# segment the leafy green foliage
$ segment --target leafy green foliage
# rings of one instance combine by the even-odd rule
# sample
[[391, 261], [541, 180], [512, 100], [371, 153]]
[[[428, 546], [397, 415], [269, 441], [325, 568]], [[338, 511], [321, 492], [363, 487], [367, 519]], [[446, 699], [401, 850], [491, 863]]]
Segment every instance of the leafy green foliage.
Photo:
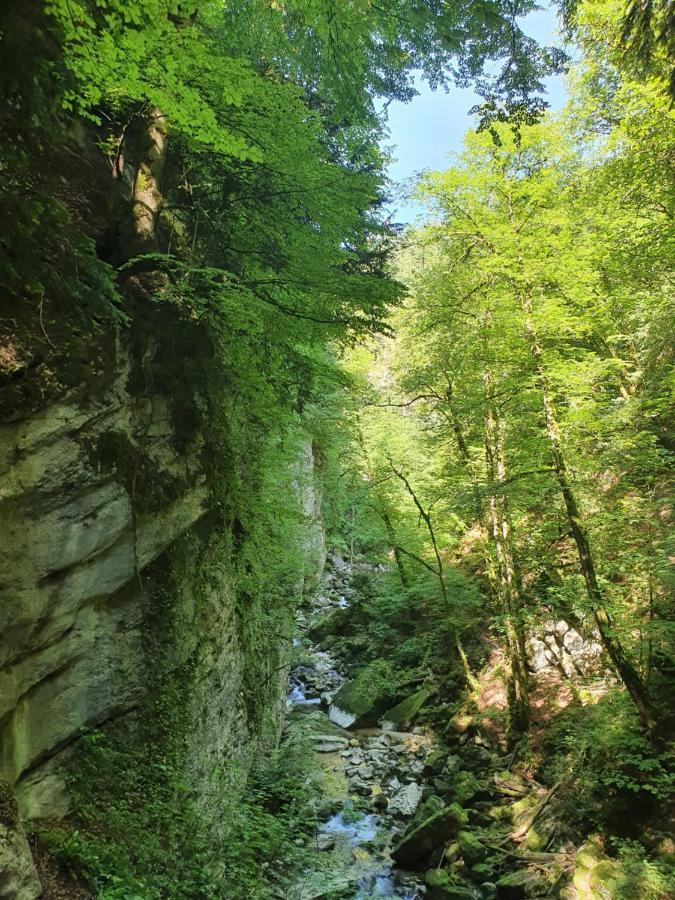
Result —
[[[609, 828], [624, 834], [640, 830], [644, 816], [673, 794], [672, 754], [655, 750], [646, 737], [633, 710], [622, 692], [612, 691], [596, 703], [584, 707], [572, 706], [560, 714], [546, 736], [546, 749], [549, 760], [546, 776], [553, 783], [563, 777], [566, 786], [562, 801], [565, 805], [564, 817], [581, 835], [588, 830]], [[627, 806], [634, 814], [626, 819]]]

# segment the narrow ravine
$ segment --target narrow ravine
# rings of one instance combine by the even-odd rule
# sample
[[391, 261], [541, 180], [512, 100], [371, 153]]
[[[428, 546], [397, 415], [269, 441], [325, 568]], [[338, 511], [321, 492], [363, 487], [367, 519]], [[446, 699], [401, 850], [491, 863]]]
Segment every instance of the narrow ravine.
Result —
[[342, 609], [348, 616], [351, 604], [359, 604], [359, 573], [377, 578], [378, 568], [361, 562], [350, 566], [335, 553], [329, 559], [321, 586], [310, 606], [299, 613], [294, 648], [298, 662], [290, 673], [287, 721], [311, 737], [315, 765], [325, 787], [317, 814], [308, 866], [295, 876], [291, 890], [282, 896], [298, 900], [313, 900], [321, 897], [344, 900], [395, 897], [405, 900], [510, 900], [550, 896], [574, 867], [569, 845], [557, 839], [557, 825], [548, 805], [552, 793], [512, 763], [513, 757], [475, 728], [456, 727], [438, 732], [428, 720], [397, 730], [384, 714], [373, 727], [360, 727], [355, 717], [336, 702], [356, 675], [354, 659], [344, 660], [337, 648], [344, 646], [321, 625]]
[[298, 635], [294, 642], [305, 659], [290, 673], [288, 698], [289, 720], [305, 717], [312, 734], [317, 765], [331, 774], [336, 796], [326, 799], [326, 812], [316, 831], [317, 866], [315, 871], [304, 872], [296, 887], [296, 900], [308, 900], [338, 892], [343, 896], [361, 900], [372, 897], [394, 897], [416, 900], [422, 896], [422, 883], [417, 875], [399, 869], [392, 860], [390, 849], [403, 833], [422, 796], [422, 776], [427, 758], [434, 748], [434, 740], [420, 729], [410, 732], [398, 732], [377, 727], [348, 731], [341, 726], [352, 722], [354, 718], [332, 703], [334, 695], [345, 680], [343, 662], [308, 637], [308, 631], [313, 620], [333, 609], [347, 609], [353, 594], [350, 582], [353, 567], [334, 557], [326, 572], [321, 591], [315, 596], [311, 610], [298, 616]]

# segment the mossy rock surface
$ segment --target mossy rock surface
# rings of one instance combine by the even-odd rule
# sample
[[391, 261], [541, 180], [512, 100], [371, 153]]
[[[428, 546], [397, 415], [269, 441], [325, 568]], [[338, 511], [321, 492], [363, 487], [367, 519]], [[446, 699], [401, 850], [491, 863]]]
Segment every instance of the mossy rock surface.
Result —
[[382, 713], [396, 697], [396, 675], [388, 664], [381, 660], [373, 663], [360, 671], [353, 680], [342, 686], [334, 696], [332, 702], [334, 706], [355, 717], [354, 726], [366, 726], [375, 724]]
[[425, 876], [425, 880], [428, 890], [426, 896], [433, 900], [475, 900], [475, 894], [472, 889], [453, 878], [446, 870], [440, 869], [430, 869]]
[[485, 787], [477, 780], [473, 774], [467, 771], [460, 771], [456, 777], [453, 784], [454, 800], [461, 805], [466, 805], [472, 800], [485, 792]]
[[425, 688], [415, 692], [407, 697], [397, 705], [386, 711], [382, 717], [382, 720], [392, 724], [399, 730], [403, 730], [410, 726], [415, 720], [429, 698], [432, 692]]
[[521, 869], [514, 872], [508, 873], [497, 881], [497, 897], [501, 900], [523, 900], [530, 898], [545, 896], [550, 886], [547, 880], [541, 874], [530, 869]]
[[315, 620], [311, 625], [308, 631], [308, 635], [312, 640], [320, 643], [325, 641], [329, 636], [333, 637], [343, 635], [349, 616], [349, 609], [336, 608], [324, 613]]
[[481, 842], [471, 831], [460, 831], [457, 839], [460, 849], [462, 857], [467, 865], [471, 866], [484, 861], [488, 854], [487, 848]]
[[408, 830], [392, 852], [392, 856], [395, 861], [404, 867], [414, 865], [425, 859], [436, 848], [446, 843], [459, 832], [462, 827], [466, 825], [467, 817], [466, 812], [456, 804], [451, 804], [428, 818], [416, 827]]

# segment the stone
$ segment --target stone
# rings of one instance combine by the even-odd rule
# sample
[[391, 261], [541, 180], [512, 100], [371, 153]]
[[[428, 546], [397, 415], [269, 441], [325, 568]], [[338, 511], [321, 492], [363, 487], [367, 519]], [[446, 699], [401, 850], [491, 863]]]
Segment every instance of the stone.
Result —
[[342, 709], [337, 704], [332, 703], [329, 709], [329, 720], [344, 728], [350, 728], [357, 720], [357, 716]]
[[[338, 735], [318, 733], [312, 733], [311, 738], [315, 745], [329, 744], [334, 745], [341, 753], [346, 750], [348, 750], [348, 740], [345, 738]], [[314, 749], [319, 749], [315, 746]]]
[[409, 816], [414, 814], [421, 800], [422, 794], [422, 790], [419, 784], [413, 782], [400, 788], [396, 792], [391, 798], [388, 805], [389, 812], [397, 813], [403, 816]]
[[458, 773], [453, 786], [454, 797], [455, 801], [461, 805], [465, 805], [484, 791], [484, 787], [478, 782], [474, 775], [466, 771], [462, 771]]
[[323, 851], [331, 850], [335, 847], [337, 836], [333, 833], [320, 832], [316, 838], [316, 846], [318, 850]]
[[429, 817], [412, 830], [407, 831], [392, 852], [393, 859], [404, 867], [412, 865], [424, 859], [437, 847], [445, 843], [456, 834], [466, 823], [466, 812], [456, 804], [452, 804]]
[[388, 808], [389, 799], [386, 794], [380, 791], [373, 796], [372, 802], [372, 806], [376, 811], [383, 812]]
[[434, 778], [432, 782], [433, 788], [438, 794], [443, 795], [450, 793], [452, 789], [452, 786], [449, 781], [447, 781], [441, 778]]
[[442, 775], [446, 777], [446, 778], [454, 776], [461, 769], [461, 761], [460, 757], [454, 754], [450, 754], [447, 758], [442, 770]]
[[344, 748], [344, 744], [337, 739], [330, 738], [316, 743], [313, 748], [316, 752], [323, 753], [332, 753], [340, 751]]
[[521, 869], [502, 876], [497, 882], [497, 897], [501, 900], [524, 900], [524, 898], [533, 898], [546, 895], [550, 886], [547, 880], [538, 872], [528, 869]]
[[475, 900], [475, 895], [472, 889], [453, 878], [446, 870], [437, 868], [426, 871], [425, 878], [429, 900]]
[[424, 774], [429, 777], [441, 775], [448, 760], [448, 754], [441, 750], [435, 749], [428, 754], [425, 763]]
[[36, 900], [42, 893], [42, 888], [34, 865], [32, 856], [20, 820], [16, 801], [6, 782], [0, 779], [0, 900]]
[[424, 705], [431, 695], [431, 691], [425, 688], [423, 688], [410, 695], [398, 704], [385, 712], [382, 717], [382, 721], [385, 721], [392, 726], [389, 730], [403, 730], [411, 725], [420, 712]]
[[488, 851], [478, 838], [471, 831], [460, 831], [457, 838], [462, 857], [469, 867], [481, 862], [486, 858]]

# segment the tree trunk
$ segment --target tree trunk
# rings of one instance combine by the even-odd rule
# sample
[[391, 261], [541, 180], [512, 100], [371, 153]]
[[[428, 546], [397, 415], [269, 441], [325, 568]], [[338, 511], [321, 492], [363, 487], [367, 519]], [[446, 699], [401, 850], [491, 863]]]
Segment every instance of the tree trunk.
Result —
[[613, 633], [611, 619], [605, 607], [605, 600], [597, 578], [597, 573], [588, 535], [584, 526], [563, 450], [558, 424], [544, 367], [542, 350], [532, 320], [532, 300], [526, 293], [521, 301], [526, 318], [525, 328], [542, 396], [546, 431], [552, 454], [554, 469], [564, 503], [570, 528], [577, 550], [580, 569], [602, 643], [618, 675], [624, 684], [636, 706], [643, 725], [650, 734], [654, 732], [658, 720], [647, 690], [637, 670], [628, 658], [620, 641]]
[[[422, 505], [407, 477], [400, 471], [396, 469], [390, 458], [389, 464], [392, 471], [404, 484], [427, 528], [432, 544], [436, 560], [437, 567], [435, 570], [423, 560], [419, 560], [424, 566], [435, 572], [439, 580], [443, 598], [446, 604], [450, 601], [445, 580], [442, 560], [430, 514]], [[476, 688], [478, 683], [470, 668], [468, 658], [458, 633], [456, 631], [455, 636], [456, 647], [464, 672], [467, 682], [471, 687]]]
[[124, 183], [126, 196], [131, 205], [131, 215], [124, 217], [120, 231], [120, 252], [123, 261], [138, 255], [155, 251], [157, 247], [157, 231], [162, 202], [161, 182], [166, 158], [167, 144], [165, 117], [159, 109], [152, 109], [149, 114], [132, 122], [128, 128], [121, 150], [117, 166], [117, 173]]
[[391, 519], [385, 507], [381, 506], [379, 510], [381, 516], [384, 522], [387, 532], [388, 539], [393, 550], [399, 576], [402, 586], [405, 588], [409, 587], [410, 581], [403, 562], [403, 558], [400, 546], [398, 544]]
[[486, 402], [484, 432], [488, 483], [491, 489], [488, 507], [489, 519], [497, 562], [498, 594], [504, 614], [508, 663], [506, 680], [509, 705], [511, 741], [524, 733], [529, 725], [529, 680], [526, 663], [526, 653], [521, 611], [521, 600], [516, 575], [506, 500], [499, 487], [507, 480], [503, 448], [503, 430], [494, 397], [494, 385], [492, 373], [488, 368], [483, 376]]

